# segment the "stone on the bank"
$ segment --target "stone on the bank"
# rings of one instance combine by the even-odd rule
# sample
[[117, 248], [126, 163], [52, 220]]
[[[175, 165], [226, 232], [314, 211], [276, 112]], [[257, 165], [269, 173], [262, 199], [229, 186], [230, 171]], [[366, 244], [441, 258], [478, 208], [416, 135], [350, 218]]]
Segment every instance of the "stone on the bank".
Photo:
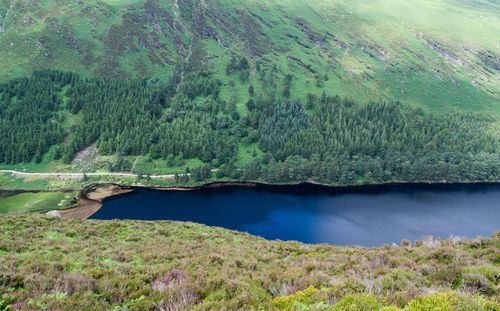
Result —
[[46, 215], [56, 217], [61, 217], [61, 215], [58, 211], [54, 210], [52, 211], [50, 211], [46, 213]]

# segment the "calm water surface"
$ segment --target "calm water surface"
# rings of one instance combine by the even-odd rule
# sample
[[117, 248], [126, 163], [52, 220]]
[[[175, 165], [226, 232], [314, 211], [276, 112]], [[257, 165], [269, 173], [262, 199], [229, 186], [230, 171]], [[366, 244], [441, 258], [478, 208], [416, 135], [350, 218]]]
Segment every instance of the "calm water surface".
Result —
[[415, 240], [424, 235], [447, 238], [452, 234], [469, 238], [473, 238], [479, 235], [489, 236], [495, 231], [500, 229], [500, 185], [420, 185], [386, 186], [340, 189], [335, 189], [309, 185], [272, 187], [262, 186], [251, 188], [234, 186], [188, 191], [158, 191], [146, 189], [139, 189], [133, 193], [109, 199], [104, 202], [103, 207], [90, 218], [98, 219], [176, 220], [189, 221], [243, 231], [269, 239], [296, 240], [308, 243], [328, 243], [338, 245], [380, 246], [384, 244], [399, 243], [404, 238]]

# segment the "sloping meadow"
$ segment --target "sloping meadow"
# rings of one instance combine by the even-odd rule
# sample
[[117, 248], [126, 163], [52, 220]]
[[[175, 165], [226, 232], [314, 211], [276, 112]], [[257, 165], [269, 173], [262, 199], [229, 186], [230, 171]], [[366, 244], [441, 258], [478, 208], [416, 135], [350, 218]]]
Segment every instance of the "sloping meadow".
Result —
[[297, 310], [437, 310], [499, 310], [500, 246], [500, 234], [496, 233], [493, 237], [468, 240], [453, 238], [443, 241], [426, 237], [414, 243], [403, 239], [400, 246], [385, 246], [380, 248], [340, 247], [325, 245], [309, 245], [296, 242], [269, 241], [244, 233], [190, 223], [169, 222], [63, 220], [34, 214], [0, 216], [0, 309], [9, 306], [11, 310]]

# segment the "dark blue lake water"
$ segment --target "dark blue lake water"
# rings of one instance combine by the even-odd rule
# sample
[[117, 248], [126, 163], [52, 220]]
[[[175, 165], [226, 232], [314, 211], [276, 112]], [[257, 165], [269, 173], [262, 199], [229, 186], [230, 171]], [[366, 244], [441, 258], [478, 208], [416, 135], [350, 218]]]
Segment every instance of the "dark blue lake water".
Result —
[[445, 238], [455, 235], [473, 238], [479, 235], [489, 236], [495, 231], [500, 229], [500, 185], [406, 185], [367, 187], [338, 189], [309, 185], [272, 187], [260, 186], [253, 188], [234, 186], [201, 189], [190, 191], [160, 191], [145, 189], [139, 189], [135, 192], [105, 200], [103, 207], [90, 219], [183, 220], [243, 231], [269, 239], [296, 240], [308, 243], [327, 243], [337, 245], [349, 245], [380, 246], [384, 244], [399, 243], [404, 238], [415, 240], [424, 235]]

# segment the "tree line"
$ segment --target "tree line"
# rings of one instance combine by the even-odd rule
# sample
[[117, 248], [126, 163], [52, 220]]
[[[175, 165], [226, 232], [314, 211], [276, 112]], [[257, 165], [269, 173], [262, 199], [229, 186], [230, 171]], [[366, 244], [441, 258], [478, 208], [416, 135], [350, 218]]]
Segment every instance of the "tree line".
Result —
[[[276, 67], [270, 71], [258, 70], [262, 92], [249, 85], [245, 114], [239, 115], [234, 100], [225, 101], [220, 95], [222, 84], [211, 72], [190, 73], [181, 81], [178, 69], [168, 81], [139, 79], [110, 80], [102, 78], [84, 78], [76, 74], [49, 70], [35, 72], [31, 77], [20, 78], [0, 84], [0, 162], [11, 164], [41, 160], [52, 146], [54, 158], [69, 164], [77, 152], [95, 143], [102, 155], [117, 155], [114, 162], [109, 164], [109, 171], [131, 170], [131, 165], [126, 159], [126, 155], [147, 155], [153, 159], [162, 159], [171, 164], [174, 159], [198, 158], [206, 164], [193, 170], [190, 178], [200, 181], [211, 178], [211, 168], [217, 168], [217, 178], [223, 178], [279, 182], [312, 180], [332, 184], [349, 184], [367, 182], [413, 181], [477, 181], [498, 180], [500, 176], [499, 139], [496, 130], [500, 118], [482, 113], [458, 112], [435, 114], [397, 102], [378, 102], [360, 103], [336, 96], [308, 94], [305, 103], [293, 98], [292, 75], [287, 75], [280, 86], [274, 80]], [[251, 158], [243, 165], [237, 166], [239, 145], [247, 146], [251, 144], [258, 146], [260, 156], [254, 151]], [[234, 59], [228, 66], [228, 74], [249, 69], [249, 64], [243, 59]], [[187, 174], [178, 176], [178, 182], [185, 182]]]

